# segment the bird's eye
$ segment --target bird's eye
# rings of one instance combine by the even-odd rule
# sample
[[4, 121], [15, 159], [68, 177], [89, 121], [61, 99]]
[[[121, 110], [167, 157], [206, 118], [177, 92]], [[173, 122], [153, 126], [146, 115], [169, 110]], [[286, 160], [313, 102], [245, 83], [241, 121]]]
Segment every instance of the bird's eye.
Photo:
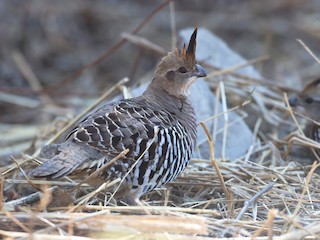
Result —
[[313, 98], [309, 97], [305, 99], [305, 102], [309, 104], [313, 103], [314, 99], [313, 101]]
[[181, 67], [177, 70], [181, 73], [186, 73], [187, 71], [188, 70], [184, 67]]

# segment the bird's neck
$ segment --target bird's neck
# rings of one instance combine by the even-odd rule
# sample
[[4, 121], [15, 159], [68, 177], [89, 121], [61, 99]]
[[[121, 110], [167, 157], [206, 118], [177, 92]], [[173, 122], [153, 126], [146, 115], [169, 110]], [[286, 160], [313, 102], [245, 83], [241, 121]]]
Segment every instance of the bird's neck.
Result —
[[184, 110], [184, 105], [190, 105], [190, 103], [187, 97], [182, 95], [174, 95], [162, 88], [157, 87], [159, 86], [155, 86], [152, 84], [150, 84], [147, 89], [143, 94], [143, 95], [150, 103], [159, 105], [159, 107], [172, 111], [180, 111]]
[[188, 130], [191, 134], [193, 139], [197, 138], [196, 137], [196, 118], [194, 110], [190, 101], [186, 96], [175, 96], [171, 94], [167, 91], [163, 89], [155, 88], [151, 84], [143, 94], [142, 97], [146, 102], [156, 108], [159, 108], [160, 110], [164, 110], [171, 113], [178, 120], [183, 123]]

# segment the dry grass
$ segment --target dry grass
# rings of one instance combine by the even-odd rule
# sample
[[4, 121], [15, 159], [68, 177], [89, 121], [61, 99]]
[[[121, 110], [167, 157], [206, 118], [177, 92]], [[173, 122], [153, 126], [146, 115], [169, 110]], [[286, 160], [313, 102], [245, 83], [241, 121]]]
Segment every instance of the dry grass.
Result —
[[[291, 108], [286, 106], [287, 98], [283, 96], [283, 91], [295, 91], [279, 85], [235, 73], [236, 69], [246, 66], [242, 64], [223, 70], [213, 70], [207, 79], [213, 90], [221, 89], [221, 99], [230, 99], [239, 103], [228, 109], [224, 103], [224, 115], [229, 111], [252, 111], [249, 118], [263, 119], [265, 128], [261, 128], [261, 120], [252, 125], [255, 138], [247, 154], [237, 159], [215, 159], [211, 133], [206, 131], [208, 139], [211, 144], [211, 159], [193, 159], [185, 172], [174, 182], [145, 196], [139, 206], [125, 206], [110, 200], [114, 193], [106, 191], [110, 186], [112, 190], [121, 183], [121, 179], [101, 185], [98, 189], [92, 189], [85, 183], [67, 178], [56, 181], [32, 180], [33, 188], [40, 190], [35, 193], [30, 192], [30, 181], [20, 172], [35, 166], [34, 159], [38, 156], [41, 144], [55, 142], [66, 129], [106, 98], [112, 91], [107, 92], [68, 124], [63, 124], [62, 130], [57, 131], [53, 124], [44, 126], [42, 133], [45, 137], [40, 136], [30, 144], [33, 134], [40, 126], [20, 126], [24, 130], [7, 132], [9, 139], [7, 143], [22, 152], [28, 145], [31, 156], [24, 154], [9, 165], [0, 169], [1, 174], [0, 183], [0, 233], [4, 239], [165, 239], [226, 239], [231, 236], [235, 239], [320, 239], [320, 176], [314, 172], [318, 165], [300, 166], [294, 162], [283, 160], [283, 147], [292, 142], [307, 146], [320, 147], [304, 138], [302, 132], [293, 134], [295, 138], [282, 138], [281, 133], [299, 126], [297, 120], [292, 121], [290, 115], [295, 116]], [[117, 47], [127, 41], [158, 53], [163, 52], [162, 48], [146, 39], [135, 37], [134, 33], [151, 18], [147, 18], [132, 34], [125, 34]], [[17, 59], [37, 91], [41, 86], [18, 54]], [[75, 201], [60, 188], [82, 191], [82, 195]], [[107, 51], [104, 55], [77, 72], [75, 76], [82, 73], [88, 68], [93, 67], [111, 52]], [[50, 104], [51, 100], [45, 95], [41, 95], [42, 104]], [[10, 101], [17, 101], [16, 104], [25, 104], [29, 102], [13, 97]], [[26, 195], [10, 202], [11, 194]], [[110, 90], [114, 91], [126, 81], [122, 80]], [[265, 59], [263, 56], [247, 63], [252, 64]], [[229, 81], [217, 81], [216, 76], [224, 76]], [[257, 85], [261, 86], [256, 89], [248, 99], [248, 93]], [[216, 115], [201, 123], [206, 130], [205, 122], [214, 119]], [[57, 111], [56, 106], [46, 106], [53, 111]], [[2, 155], [8, 150], [0, 149]], [[171, 5], [171, 12], [174, 13], [174, 6]], [[172, 32], [176, 31], [172, 23]], [[29, 103], [38, 105], [37, 101]]]

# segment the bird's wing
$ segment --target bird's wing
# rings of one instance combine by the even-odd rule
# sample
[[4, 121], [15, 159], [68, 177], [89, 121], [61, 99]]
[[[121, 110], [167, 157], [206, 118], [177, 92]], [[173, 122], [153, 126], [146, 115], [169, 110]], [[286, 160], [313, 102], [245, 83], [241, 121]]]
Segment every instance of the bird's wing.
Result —
[[[149, 104], [145, 101], [134, 99], [136, 100], [125, 100], [106, 105], [90, 115], [78, 124], [76, 128], [70, 132], [65, 142], [53, 147], [54, 153], [46, 154], [51, 158], [43, 164], [32, 171], [31, 175], [35, 177], [42, 177], [57, 178], [69, 174], [78, 168], [84, 169], [87, 168], [99, 167], [104, 161], [109, 160], [117, 156], [125, 149], [130, 149], [125, 157], [128, 163], [143, 157], [143, 166], [145, 170], [151, 164], [158, 164], [152, 168], [156, 169], [165, 161], [167, 149], [170, 149], [172, 160], [174, 156], [179, 155], [178, 150], [182, 148], [181, 143], [179, 143], [177, 148], [171, 146], [176, 139], [183, 138], [186, 145], [188, 140], [184, 129], [174, 117], [173, 115], [168, 112], [161, 109], [153, 109], [154, 104]], [[160, 158], [160, 161], [148, 161]]]
[[103, 152], [111, 157], [115, 157], [125, 149], [130, 149], [126, 157], [135, 159], [141, 155], [147, 146], [149, 141], [153, 139], [156, 134], [157, 129], [162, 128], [170, 128], [175, 122], [171, 115], [164, 111], [152, 109], [144, 102], [125, 100], [101, 108], [80, 123], [70, 136], [75, 141], [79, 143], [83, 143], [101, 152]]

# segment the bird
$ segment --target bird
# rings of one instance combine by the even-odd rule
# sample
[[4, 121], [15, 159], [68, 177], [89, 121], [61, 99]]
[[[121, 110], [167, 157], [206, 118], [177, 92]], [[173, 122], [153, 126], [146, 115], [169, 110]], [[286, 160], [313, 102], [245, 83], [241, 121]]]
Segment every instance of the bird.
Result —
[[150, 84], [141, 96], [117, 101], [112, 103], [107, 103], [94, 111], [77, 124], [75, 128], [68, 132], [63, 142], [56, 144], [50, 144], [43, 147], [41, 153], [45, 160], [42, 164], [31, 170], [30, 177], [39, 178], [55, 179], [71, 175], [84, 177], [103, 167], [127, 148], [127, 153], [98, 174], [95, 178], [98, 183], [119, 178], [124, 179], [119, 191], [122, 198], [130, 205], [136, 205], [142, 195], [173, 180], [182, 173], [191, 158], [196, 143], [197, 127], [195, 113], [189, 98], [190, 86], [198, 78], [207, 76], [206, 70], [201, 65], [197, 64], [195, 55], [196, 47], [197, 28], [196, 27], [190, 38], [188, 46], [176, 49], [164, 56], [156, 68]]
[[[300, 94], [297, 95], [290, 98], [289, 101], [290, 106], [295, 107], [303, 107], [304, 115], [309, 118], [307, 123], [303, 130], [305, 136], [311, 139], [320, 144], [320, 124], [319, 126], [320, 118], [320, 78], [312, 81], [304, 87]], [[316, 147], [312, 153], [316, 158], [320, 159], [320, 149]]]

